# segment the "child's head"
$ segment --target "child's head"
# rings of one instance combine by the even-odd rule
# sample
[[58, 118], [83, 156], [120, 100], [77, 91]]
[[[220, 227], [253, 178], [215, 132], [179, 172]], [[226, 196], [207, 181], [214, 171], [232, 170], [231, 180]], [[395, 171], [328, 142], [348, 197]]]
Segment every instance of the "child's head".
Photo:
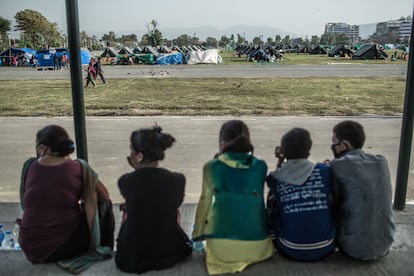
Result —
[[151, 128], [145, 128], [137, 130], [132, 133], [130, 138], [131, 148], [131, 152], [136, 154], [141, 153], [143, 157], [142, 158], [141, 162], [149, 162], [163, 160], [165, 156], [164, 152], [167, 148], [171, 147], [175, 140], [170, 134], [162, 133], [162, 128], [156, 125]]
[[338, 140], [336, 141], [332, 141], [338, 143], [342, 141], [347, 141], [350, 145], [351, 147], [355, 149], [359, 149], [363, 147], [365, 140], [365, 135], [364, 130], [362, 125], [355, 121], [354, 121], [349, 120], [338, 123], [333, 129], [333, 140]]
[[310, 154], [310, 150], [312, 146], [312, 142], [309, 131], [305, 129], [301, 128], [294, 128], [284, 134], [281, 140], [281, 146], [280, 151], [286, 159], [300, 159], [307, 158]]
[[223, 124], [220, 130], [219, 139], [220, 148], [220, 152], [224, 153], [225, 152], [237, 152], [242, 153], [253, 152], [253, 145], [251, 144], [249, 130], [247, 126], [243, 121], [239, 120], [231, 120]]

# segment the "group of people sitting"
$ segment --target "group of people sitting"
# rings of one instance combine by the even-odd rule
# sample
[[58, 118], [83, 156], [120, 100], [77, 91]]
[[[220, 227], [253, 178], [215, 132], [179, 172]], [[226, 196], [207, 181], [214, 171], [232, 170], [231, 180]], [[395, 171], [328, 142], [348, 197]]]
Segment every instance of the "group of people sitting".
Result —
[[[390, 175], [387, 163], [383, 156], [366, 153], [362, 149], [365, 139], [364, 128], [356, 121], [342, 121], [334, 127], [331, 148], [335, 158], [318, 163], [309, 160], [312, 143], [310, 133], [304, 128], [293, 128], [284, 135], [275, 150], [277, 168], [269, 173], [265, 162], [254, 155], [254, 150], [247, 125], [242, 120], [231, 120], [222, 124], [219, 135], [219, 152], [203, 166], [202, 189], [196, 213], [191, 240], [180, 226], [180, 207], [184, 200], [186, 179], [184, 175], [161, 167], [159, 163], [165, 156], [165, 150], [176, 142], [173, 136], [163, 132], [159, 126], [133, 131], [130, 138], [130, 153], [126, 160], [134, 170], [120, 177], [117, 184], [126, 203], [120, 205], [124, 213], [117, 239], [115, 262], [120, 271], [136, 273], [169, 268], [191, 256], [193, 244], [205, 241], [206, 265], [209, 275], [241, 272], [249, 265], [272, 257], [275, 251], [288, 258], [299, 261], [319, 261], [336, 251], [358, 260], [375, 260], [388, 255], [395, 229], [392, 214], [392, 192]], [[63, 127], [51, 124], [40, 130], [36, 137], [36, 158], [29, 159], [23, 166], [20, 194], [23, 217], [19, 220], [20, 228], [19, 242], [27, 258], [34, 263], [55, 262], [62, 267], [76, 273], [86, 268], [95, 261], [111, 257], [114, 246], [114, 217], [109, 193], [92, 168], [83, 160], [71, 160], [70, 155], [76, 148]], [[265, 186], [266, 182], [269, 189], [266, 197]]]

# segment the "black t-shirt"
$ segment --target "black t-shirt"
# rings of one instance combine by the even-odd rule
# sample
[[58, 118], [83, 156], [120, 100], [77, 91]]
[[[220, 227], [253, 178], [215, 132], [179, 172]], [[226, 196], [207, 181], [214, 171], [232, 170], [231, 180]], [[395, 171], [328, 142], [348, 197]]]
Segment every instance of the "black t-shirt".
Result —
[[178, 173], [174, 173], [162, 168], [142, 168], [131, 173], [123, 175], [118, 181], [118, 185], [121, 192], [126, 201], [127, 219], [125, 223], [122, 227], [118, 239], [116, 261], [121, 270], [134, 272], [141, 271], [142, 267], [148, 264], [153, 270], [158, 261], [161, 264], [170, 261], [189, 255], [188, 237], [184, 233], [177, 222], [177, 211], [183, 201], [185, 189], [185, 178], [183, 174]]

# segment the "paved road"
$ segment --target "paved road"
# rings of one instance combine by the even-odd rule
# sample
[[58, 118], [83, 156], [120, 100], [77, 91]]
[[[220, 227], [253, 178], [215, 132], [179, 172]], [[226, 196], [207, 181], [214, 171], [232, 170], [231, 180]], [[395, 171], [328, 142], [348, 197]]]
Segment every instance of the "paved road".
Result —
[[[166, 158], [160, 165], [176, 171], [183, 172], [187, 177], [186, 197], [185, 202], [195, 202], [200, 192], [201, 184], [201, 172], [203, 164], [210, 159], [218, 149], [218, 132], [222, 123], [235, 117], [188, 117], [153, 116], [149, 117], [88, 117], [86, 121], [88, 142], [89, 161], [99, 174], [104, 183], [108, 186], [113, 199], [116, 203], [122, 200], [116, 184], [118, 178], [123, 174], [132, 170], [127, 163], [125, 158], [129, 152], [129, 136], [131, 131], [143, 127], [149, 127], [156, 122], [167, 132], [172, 134], [177, 140], [174, 146], [166, 151]], [[34, 155], [35, 135], [37, 130], [48, 124], [59, 124], [66, 128], [74, 138], [73, 118], [69, 117], [60, 117], [6, 118], [0, 116], [0, 202], [18, 201], [18, 188], [21, 165], [26, 158]], [[347, 117], [238, 117], [247, 123], [250, 128], [253, 143], [255, 147], [255, 154], [266, 161], [270, 169], [275, 168], [275, 159], [273, 155], [273, 148], [279, 144], [280, 137], [292, 127], [305, 127], [311, 132], [313, 143], [311, 158], [317, 162], [333, 156], [330, 151], [332, 126]], [[393, 181], [395, 181], [401, 123], [401, 117], [351, 117], [364, 125], [367, 133], [366, 150], [373, 153], [381, 153], [388, 159]], [[408, 186], [413, 187], [414, 171], [410, 171]], [[414, 188], [409, 188], [407, 197], [414, 200]]]
[[[104, 66], [105, 74], [106, 78], [140, 78], [163, 77], [192, 78], [214, 78], [219, 77], [242, 78], [273, 77], [357, 77], [406, 76], [407, 68], [407, 63], [381, 64], [352, 64], [347, 64], [306, 65], [252, 65], [242, 66], [220, 65], [198, 65], [192, 66], [188, 65], [152, 66], [145, 65], [129, 66]], [[69, 70], [55, 71], [38, 71], [28, 68], [20, 68], [0, 67], [0, 80], [13, 79], [70, 79]]]

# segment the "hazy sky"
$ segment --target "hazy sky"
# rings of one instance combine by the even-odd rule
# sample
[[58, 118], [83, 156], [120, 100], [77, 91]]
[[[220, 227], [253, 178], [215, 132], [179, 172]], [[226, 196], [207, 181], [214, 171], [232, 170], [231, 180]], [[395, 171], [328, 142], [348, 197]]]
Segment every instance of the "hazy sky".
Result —
[[[324, 31], [325, 24], [329, 22], [344, 22], [352, 25], [373, 23], [395, 19], [413, 14], [413, 0], [287, 0], [283, 1], [273, 0], [250, 1], [246, 0], [212, 0], [204, 1], [170, 0], [145, 1], [133, 0], [78, 0], [80, 29], [85, 31], [90, 35], [106, 33], [113, 30], [117, 34], [129, 34], [133, 31], [145, 30], [145, 26], [153, 19], [158, 21], [160, 30], [167, 27], [188, 27], [210, 26], [222, 29], [236, 25], [269, 26], [300, 35], [321, 35]], [[58, 23], [59, 29], [66, 33], [66, 25], [65, 0], [0, 0], [1, 7], [0, 12], [1, 17], [14, 21], [14, 15], [19, 11], [26, 9], [36, 10], [43, 14], [49, 21]]]

